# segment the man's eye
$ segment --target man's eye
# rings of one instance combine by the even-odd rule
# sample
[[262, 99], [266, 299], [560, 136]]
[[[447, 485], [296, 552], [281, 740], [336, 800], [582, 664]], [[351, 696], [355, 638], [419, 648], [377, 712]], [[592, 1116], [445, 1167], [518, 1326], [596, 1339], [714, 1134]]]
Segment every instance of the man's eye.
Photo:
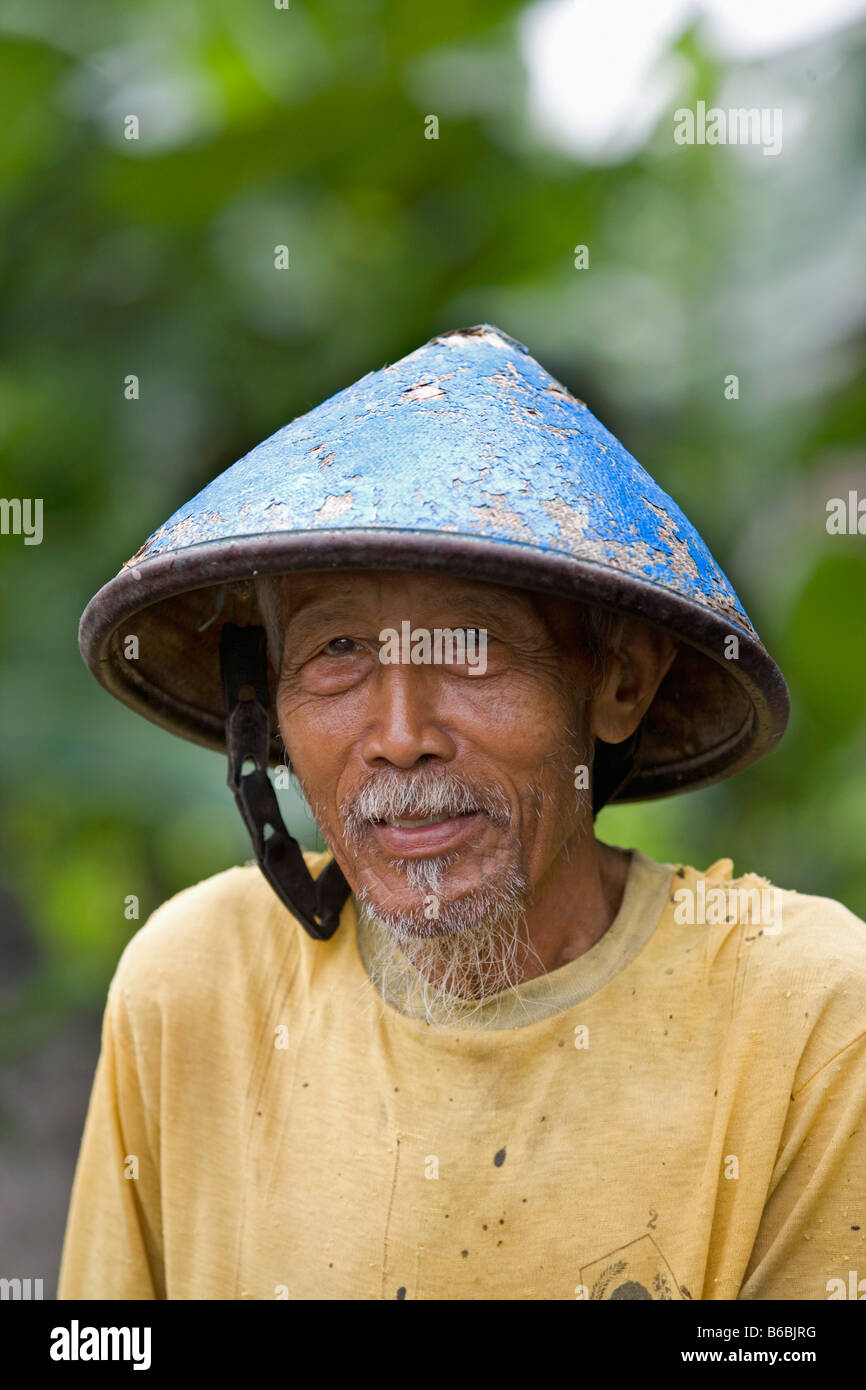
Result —
[[330, 641], [324, 649], [324, 652], [329, 655], [342, 655], [347, 654], [356, 647], [353, 640], [346, 637], [339, 637]]

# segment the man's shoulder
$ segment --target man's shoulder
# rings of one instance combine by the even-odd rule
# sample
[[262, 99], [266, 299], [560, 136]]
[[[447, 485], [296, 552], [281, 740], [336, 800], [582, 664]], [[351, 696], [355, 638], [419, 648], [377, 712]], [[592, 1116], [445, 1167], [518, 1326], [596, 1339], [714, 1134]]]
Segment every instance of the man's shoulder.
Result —
[[[210, 989], [229, 984], [253, 965], [266, 969], [285, 965], [287, 955], [297, 951], [305, 931], [276, 895], [255, 863], [228, 868], [180, 891], [161, 904], [127, 943], [117, 966], [111, 988], [113, 994], [121, 993], [127, 1000], [140, 999], [181, 998], [186, 992], [200, 997]], [[331, 856], [327, 853], [303, 853], [310, 872], [316, 877]]]
[[862, 1035], [866, 1026], [866, 922], [833, 898], [782, 888], [754, 872], [733, 878], [731, 859], [722, 859], [702, 873], [684, 865], [674, 872], [672, 895], [682, 923], [689, 924], [688, 911], [703, 939], [703, 957], [711, 972], [718, 966], [722, 977], [734, 979], [733, 1011], [753, 1030], [777, 1030], [781, 1046], [804, 1048], [805, 1075]]
[[672, 892], [676, 920], [721, 929], [715, 934], [738, 939], [754, 958], [806, 968], [819, 965], [825, 975], [834, 965], [843, 973], [851, 971], [866, 976], [866, 922], [839, 901], [824, 896], [787, 889], [752, 871], [735, 878], [731, 859], [720, 859], [703, 872], [682, 864], [674, 872]]

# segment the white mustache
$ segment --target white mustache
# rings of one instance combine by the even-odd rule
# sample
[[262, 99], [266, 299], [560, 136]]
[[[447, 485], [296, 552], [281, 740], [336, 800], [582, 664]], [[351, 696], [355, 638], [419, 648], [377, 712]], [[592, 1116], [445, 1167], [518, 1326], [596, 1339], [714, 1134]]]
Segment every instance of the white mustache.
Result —
[[376, 775], [366, 782], [354, 799], [341, 804], [340, 811], [348, 836], [358, 839], [375, 821], [391, 821], [407, 817], [422, 819], [482, 811], [496, 823], [507, 827], [511, 820], [511, 807], [507, 797], [499, 788], [478, 787], [453, 774], [441, 774], [423, 771], [408, 776], [394, 768]]

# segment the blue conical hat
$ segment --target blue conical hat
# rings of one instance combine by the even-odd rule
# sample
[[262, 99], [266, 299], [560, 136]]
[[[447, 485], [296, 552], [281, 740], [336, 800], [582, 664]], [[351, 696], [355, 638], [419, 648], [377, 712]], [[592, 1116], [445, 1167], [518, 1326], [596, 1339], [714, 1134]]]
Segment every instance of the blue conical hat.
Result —
[[[132, 708], [187, 739], [224, 749], [224, 716], [218, 653], [222, 622], [237, 617], [236, 583], [257, 574], [315, 570], [384, 568], [446, 572], [597, 603], [659, 625], [682, 645], [644, 721], [639, 766], [617, 800], [648, 799], [707, 784], [751, 764], [779, 739], [788, 718], [788, 689], [726, 577], [683, 512], [592, 413], [531, 356], [526, 346], [487, 324], [440, 334], [399, 361], [367, 375], [278, 431], [235, 463], [168, 519], [90, 602], [81, 620], [80, 643], [86, 662], [103, 685]], [[248, 603], [241, 621], [259, 622], [252, 585], [244, 586]], [[127, 660], [123, 639], [132, 632], [138, 636], [138, 659]], [[275, 736], [272, 759], [282, 755]]]

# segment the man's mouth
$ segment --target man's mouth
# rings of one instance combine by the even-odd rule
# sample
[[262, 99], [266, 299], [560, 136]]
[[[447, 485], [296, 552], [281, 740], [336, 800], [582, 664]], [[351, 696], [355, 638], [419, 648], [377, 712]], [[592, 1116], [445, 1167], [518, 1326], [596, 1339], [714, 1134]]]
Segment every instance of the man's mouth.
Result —
[[449, 850], [465, 840], [485, 817], [485, 813], [477, 809], [466, 812], [447, 812], [428, 817], [402, 817], [391, 820], [373, 820], [373, 827], [381, 844], [387, 849], [402, 856], [422, 855]]
[[412, 829], [435, 824], [439, 824], [452, 819], [457, 819], [464, 815], [477, 813], [473, 811], [464, 813], [448, 812], [424, 818], [409, 817], [405, 818], [395, 818], [387, 821], [379, 820], [377, 824], [386, 824], [398, 827]]

